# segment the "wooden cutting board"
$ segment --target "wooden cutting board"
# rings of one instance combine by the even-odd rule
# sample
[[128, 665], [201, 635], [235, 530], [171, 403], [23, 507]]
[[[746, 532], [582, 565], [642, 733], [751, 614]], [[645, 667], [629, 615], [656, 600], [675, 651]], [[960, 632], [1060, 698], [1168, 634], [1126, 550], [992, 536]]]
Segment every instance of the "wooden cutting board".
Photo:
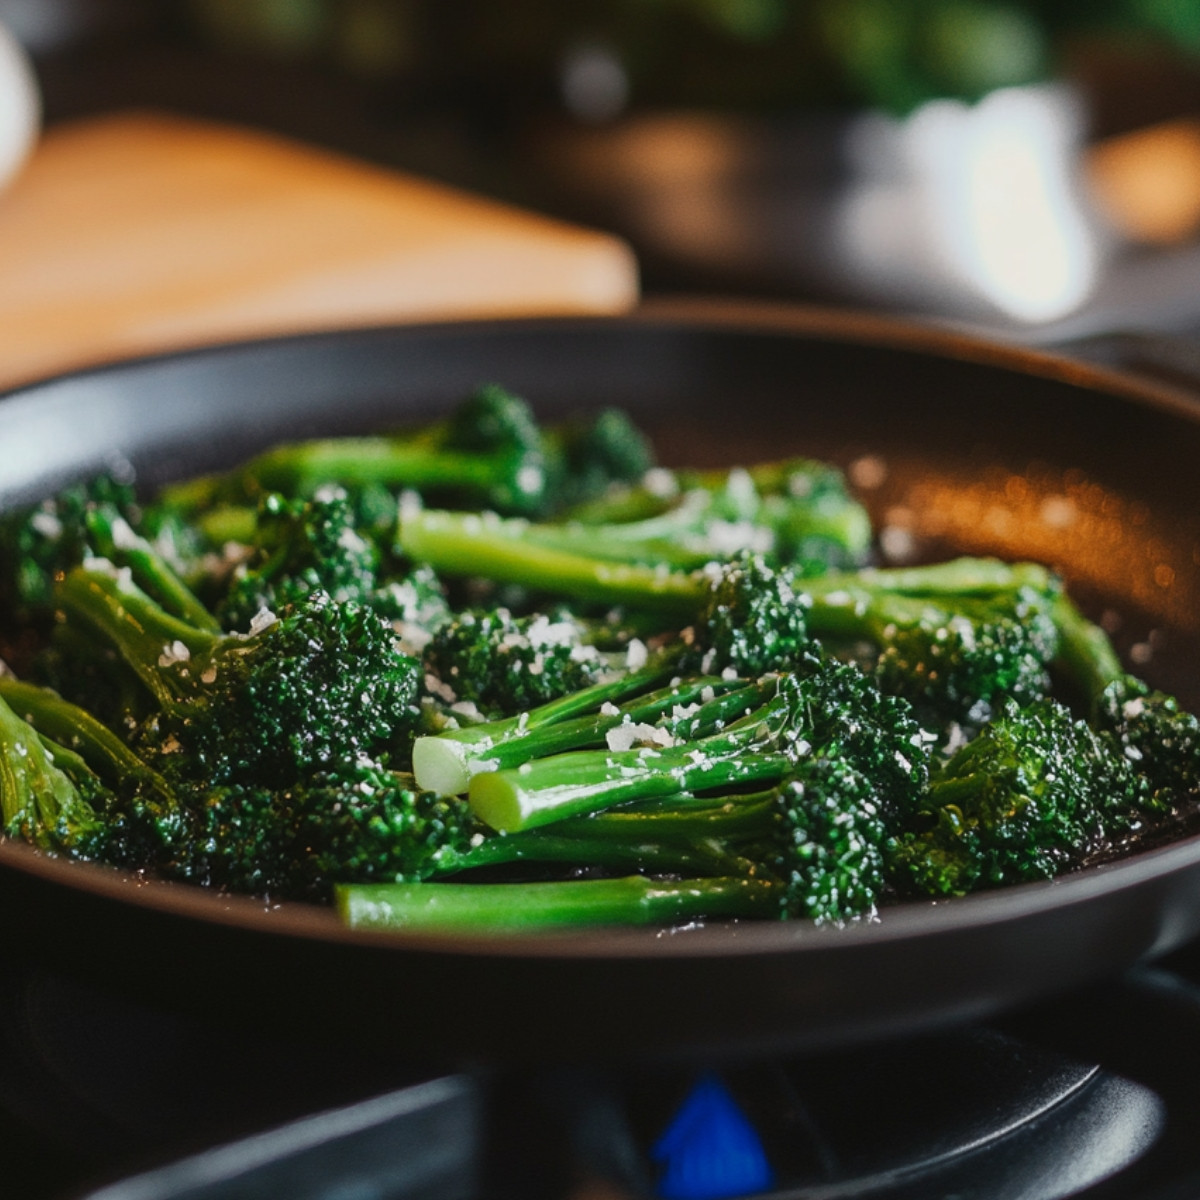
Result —
[[442, 318], [620, 312], [636, 302], [638, 287], [634, 256], [622, 240], [259, 132], [157, 114], [119, 114], [50, 129], [14, 184], [0, 194], [0, 388], [58, 371], [117, 358], [222, 340], [343, 326]]

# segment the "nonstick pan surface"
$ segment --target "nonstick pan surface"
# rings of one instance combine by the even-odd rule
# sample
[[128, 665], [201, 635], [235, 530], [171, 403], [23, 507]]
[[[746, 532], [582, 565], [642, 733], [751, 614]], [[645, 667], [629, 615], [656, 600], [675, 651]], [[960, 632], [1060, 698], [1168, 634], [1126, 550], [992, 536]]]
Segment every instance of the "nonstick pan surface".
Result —
[[[128, 460], [146, 485], [229, 464], [276, 441], [322, 433], [378, 430], [440, 413], [481, 382], [496, 381], [524, 394], [547, 417], [614, 403], [628, 408], [653, 434], [665, 463], [729, 464], [804, 452], [845, 465], [892, 551], [908, 555], [985, 554], [1038, 559], [1059, 569], [1089, 612], [1113, 628], [1120, 650], [1139, 674], [1200, 710], [1200, 412], [1184, 396], [1070, 363], [919, 328], [836, 313], [680, 303], [625, 318], [501, 322], [351, 331], [208, 349], [107, 367], [30, 386], [0, 399], [0, 507], [30, 501], [73, 479]], [[557, 1060], [698, 1051], [714, 1055], [813, 1049], [915, 1031], [950, 1020], [976, 1018], [1097, 978], [1178, 946], [1200, 932], [1200, 839], [1192, 838], [1047, 883], [882, 910], [879, 921], [837, 930], [796, 922], [733, 923], [674, 930], [603, 930], [497, 937], [359, 934], [342, 929], [330, 911], [299, 904], [275, 905], [41, 857], [20, 844], [0, 844], [0, 951], [152, 1000], [322, 1039], [366, 1042], [386, 1051], [457, 1060]]]

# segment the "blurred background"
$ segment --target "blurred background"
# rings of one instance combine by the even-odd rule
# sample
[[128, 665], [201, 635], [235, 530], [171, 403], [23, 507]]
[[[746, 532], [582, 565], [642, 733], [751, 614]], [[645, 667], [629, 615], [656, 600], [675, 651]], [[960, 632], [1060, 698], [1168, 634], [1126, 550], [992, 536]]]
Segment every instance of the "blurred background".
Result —
[[644, 294], [690, 291], [842, 303], [921, 315], [1028, 341], [1051, 343], [1117, 331], [1195, 329], [1200, 321], [1200, 5], [1190, 0], [662, 0], [251, 0], [0, 0], [0, 18], [34, 63], [45, 128], [91, 114], [135, 108], [162, 110], [263, 128], [621, 235], [636, 251]]

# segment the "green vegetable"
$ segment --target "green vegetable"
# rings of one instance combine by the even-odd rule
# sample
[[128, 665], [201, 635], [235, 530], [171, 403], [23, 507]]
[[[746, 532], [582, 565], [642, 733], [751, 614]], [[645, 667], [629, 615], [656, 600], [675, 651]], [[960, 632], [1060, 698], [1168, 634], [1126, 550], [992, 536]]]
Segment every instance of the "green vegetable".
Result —
[[132, 753], [113, 733], [87, 713], [50, 692], [9, 678], [0, 678], [0, 805], [6, 834], [28, 841], [42, 851], [110, 862], [135, 869], [163, 867], [193, 833], [189, 815], [179, 807], [167, 782]]
[[[619, 492], [557, 524], [501, 518], [495, 515], [414, 509], [402, 513], [396, 542], [408, 557], [451, 575], [473, 575], [583, 600], [646, 607], [671, 614], [692, 611], [705, 590], [703, 566], [749, 552], [776, 563], [796, 564], [805, 575], [860, 561], [869, 547], [870, 527], [864, 510], [846, 494], [838, 472], [800, 460], [743, 471], [678, 478], [665, 473], [670, 506], [664, 510], [658, 487]], [[621, 518], [649, 511], [653, 514], [634, 521]]]
[[682, 655], [666, 653], [638, 671], [581, 690], [518, 715], [416, 738], [413, 751], [413, 770], [422, 787], [450, 794], [465, 792], [473, 774], [518, 766], [533, 759], [570, 750], [604, 746], [608, 732], [624, 725], [635, 727], [654, 721], [670, 736], [686, 731], [688, 736], [710, 731], [741, 714], [746, 703], [745, 680], [698, 676], [649, 691], [675, 673]]
[[[599, 924], [677, 923], [724, 917], [802, 917], [836, 924], [872, 912], [884, 885], [884, 825], [877, 811], [873, 784], [841, 758], [818, 755], [801, 764], [794, 779], [765, 798], [752, 796], [683, 811], [612, 813], [568, 823], [594, 845], [598, 828], [627, 821], [635, 829], [619, 832], [622, 839], [651, 831], [687, 845], [710, 846], [724, 835], [738, 846], [712, 858], [713, 874], [653, 880], [643, 876], [611, 879], [462, 885], [402, 884], [344, 884], [335, 889], [338, 906], [346, 922], [357, 928], [499, 931]], [[538, 838], [540, 830], [503, 839], [509, 843]]]
[[104, 847], [105, 825], [101, 811], [107, 799], [103, 786], [78, 755], [40, 735], [0, 699], [0, 808], [6, 833], [20, 837], [40, 849], [91, 858]]
[[330, 486], [310, 499], [291, 501], [276, 493], [267, 493], [259, 503], [252, 557], [235, 570], [232, 582], [218, 610], [223, 627], [230, 630], [247, 630], [260, 610], [277, 611], [319, 590], [339, 602], [351, 601], [370, 607], [376, 585], [379, 554], [373, 544], [358, 533], [346, 492]]
[[705, 879], [684, 884], [658, 881], [642, 875], [607, 879], [478, 884], [445, 884], [341, 885], [335, 889], [335, 902], [345, 922], [355, 928], [445, 932], [510, 931], [612, 924], [667, 925], [688, 922], [698, 910], [708, 917], [774, 915], [776, 890], [771, 883], [743, 877]]
[[38, 507], [0, 519], [0, 588], [9, 626], [4, 652], [27, 679], [0, 670], [0, 802], [6, 831], [48, 853], [96, 859], [218, 889], [338, 904], [347, 919], [364, 926], [471, 930], [766, 917], [844, 924], [898, 901], [1043, 879], [1192, 828], [1200, 808], [1200, 721], [1125, 671], [1106, 635], [1078, 610], [1046, 567], [969, 558], [908, 568], [871, 569], [867, 518], [838, 470], [803, 458], [714, 472], [657, 469], [645, 438], [621, 413], [540, 428], [523, 400], [487, 386], [445, 420], [396, 437], [333, 439], [277, 447], [232, 472], [174, 486], [147, 502], [109, 479], [70, 487]]
[[932, 776], [925, 803], [929, 829], [902, 834], [895, 858], [901, 871], [909, 874], [916, 891], [933, 894], [958, 894], [978, 888], [1049, 878], [1085, 860], [1123, 832], [1167, 814], [1164, 805], [1113, 742], [1049, 698], [1020, 709], [1012, 702]]
[[1055, 576], [1036, 564], [962, 558], [934, 566], [828, 575], [804, 584], [812, 603], [808, 627], [819, 637], [868, 641], [878, 650], [873, 672], [883, 690], [913, 699], [931, 727], [943, 727], [952, 722], [980, 726], [1006, 697], [1025, 705], [1049, 693], [1049, 666], [1059, 647], [1053, 612], [1061, 588]]
[[[467, 793], [473, 810], [490, 827], [507, 833], [632, 802], [648, 800], [682, 790], [726, 790], [785, 780], [797, 763], [818, 749], [836, 743], [841, 753], [870, 773], [884, 809], [905, 813], [916, 801], [927, 773], [927, 743], [903, 699], [884, 697], [853, 667], [825, 660], [809, 674], [769, 677], [745, 690], [748, 711], [719, 731], [692, 741], [677, 741], [666, 729], [642, 733], [642, 745], [637, 749], [571, 752], [525, 762], [519, 768], [474, 774]], [[724, 697], [709, 702], [724, 705]]]
[[469, 702], [488, 714], [512, 714], [543, 704], [597, 683], [610, 667], [608, 661], [589, 640], [587, 627], [567, 612], [516, 617], [506, 607], [461, 612], [439, 627], [433, 634], [424, 652], [425, 669], [440, 681], [434, 692], [453, 702]]
[[215, 634], [172, 617], [135, 586], [104, 570], [77, 568], [66, 575], [58, 594], [69, 617], [90, 627], [121, 656], [150, 692], [158, 708], [143, 730], [142, 746], [162, 769], [212, 781], [286, 783], [315, 768], [384, 749], [412, 725], [418, 663], [394, 650], [390, 628], [370, 611], [352, 603], [338, 603], [318, 591], [249, 635]]

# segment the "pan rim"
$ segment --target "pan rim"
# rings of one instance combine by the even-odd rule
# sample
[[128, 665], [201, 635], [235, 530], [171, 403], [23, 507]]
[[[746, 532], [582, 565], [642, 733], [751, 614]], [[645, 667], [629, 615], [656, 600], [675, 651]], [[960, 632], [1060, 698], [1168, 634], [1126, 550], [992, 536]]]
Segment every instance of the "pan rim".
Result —
[[[281, 901], [214, 891], [192, 883], [132, 875], [118, 867], [48, 855], [22, 843], [0, 841], [0, 869], [64, 888], [77, 895], [134, 906], [166, 917], [227, 927], [270, 938], [364, 946], [391, 953], [418, 952], [449, 957], [465, 955], [503, 960], [536, 959], [635, 961], [650, 957], [696, 960], [836, 953], [842, 948], [898, 945], [925, 938], [951, 938], [993, 926], [1037, 918], [1164, 880], [1200, 865], [1200, 833], [1167, 845], [1049, 879], [949, 897], [884, 906], [875, 918], [842, 926], [816, 925], [803, 919], [709, 922], [681, 928], [592, 927], [567, 930], [490, 934], [360, 930], [343, 925], [332, 908], [302, 901]], [[936, 909], [940, 916], [932, 923], [927, 915]]]
[[0, 405], [37, 400], [37, 393], [65, 384], [151, 366], [301, 344], [338, 343], [349, 338], [454, 336], [468, 331], [533, 331], [546, 328], [581, 329], [623, 326], [672, 326], [789, 334], [917, 351], [937, 357], [999, 367], [1017, 373], [1096, 389], [1161, 408], [1200, 422], [1200, 396], [1194, 390], [976, 332], [970, 327], [836, 306], [709, 296], [659, 296], [650, 297], [626, 313], [507, 316], [412, 322], [350, 324], [183, 345], [175, 349], [102, 360], [26, 380], [0, 389]]

